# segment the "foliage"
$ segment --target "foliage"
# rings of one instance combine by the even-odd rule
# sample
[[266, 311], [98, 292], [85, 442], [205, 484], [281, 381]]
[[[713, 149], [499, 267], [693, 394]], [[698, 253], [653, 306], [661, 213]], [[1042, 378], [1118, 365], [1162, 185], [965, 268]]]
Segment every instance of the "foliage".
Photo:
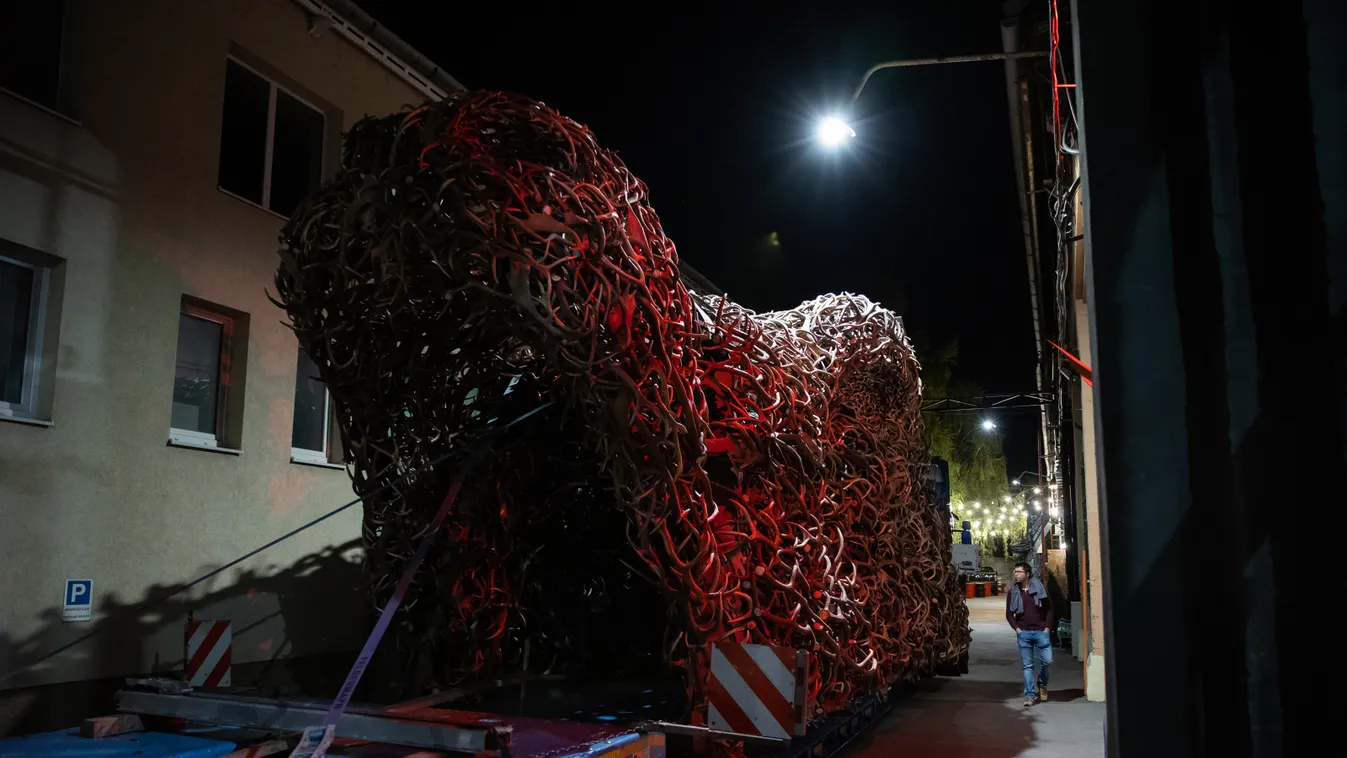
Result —
[[[942, 457], [949, 463], [952, 512], [957, 520], [975, 522], [974, 541], [989, 555], [996, 540], [1013, 544], [1022, 538], [1025, 530], [1024, 503], [1017, 497], [1008, 505], [1005, 498], [1012, 496], [1007, 481], [1007, 466], [999, 434], [981, 428], [982, 417], [975, 413], [926, 413], [924, 418], [928, 444], [932, 455]], [[918, 346], [918, 355], [922, 358], [923, 398], [926, 403], [949, 397], [978, 397], [984, 391], [973, 383], [956, 379], [954, 374], [958, 353], [957, 339], [938, 346]]]

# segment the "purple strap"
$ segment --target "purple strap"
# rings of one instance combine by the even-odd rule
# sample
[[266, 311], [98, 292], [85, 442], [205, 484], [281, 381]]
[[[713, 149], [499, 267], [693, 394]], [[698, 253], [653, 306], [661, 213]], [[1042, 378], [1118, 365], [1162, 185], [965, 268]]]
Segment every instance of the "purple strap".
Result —
[[[432, 544], [460, 491], [466, 476], [473, 464], [490, 445], [482, 443], [460, 470], [405, 570], [341, 688], [326, 714], [322, 726], [335, 726], [348, 705], [353, 694], [384, 634], [407, 592], [416, 572]], [[494, 431], [501, 432], [550, 406], [550, 402], [524, 414]]]
[[463, 471], [451, 485], [450, 489], [393, 592], [339, 692], [330, 707], [323, 722], [323, 726], [336, 725], [350, 700], [373, 655], [412, 582], [415, 572], [423, 560], [458, 494], [463, 482]]

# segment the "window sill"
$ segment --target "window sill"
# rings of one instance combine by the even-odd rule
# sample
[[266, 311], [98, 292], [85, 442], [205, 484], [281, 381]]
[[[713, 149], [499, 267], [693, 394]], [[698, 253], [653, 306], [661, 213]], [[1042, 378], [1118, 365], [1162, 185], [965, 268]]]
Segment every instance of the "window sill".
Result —
[[36, 419], [6, 415], [0, 414], [0, 421], [4, 421], [31, 426], [45, 428], [49, 428], [53, 426], [54, 422], [47, 420]]
[[7, 96], [25, 104], [62, 120], [74, 126], [82, 128], [82, 122], [51, 107], [42, 104], [5, 88], [0, 87], [0, 92]]
[[250, 199], [241, 196], [217, 185], [217, 190], [224, 195], [237, 201], [275, 217], [283, 221], [290, 221], [289, 217], [285, 216], [270, 209]]
[[297, 458], [292, 456], [290, 460], [291, 464], [321, 468], [346, 471], [346, 464], [327, 462], [321, 462], [314, 460], [306, 460], [301, 458]]
[[167, 443], [167, 446], [237, 456], [241, 455], [241, 449], [236, 449], [210, 445], [181, 439], [170, 438]]

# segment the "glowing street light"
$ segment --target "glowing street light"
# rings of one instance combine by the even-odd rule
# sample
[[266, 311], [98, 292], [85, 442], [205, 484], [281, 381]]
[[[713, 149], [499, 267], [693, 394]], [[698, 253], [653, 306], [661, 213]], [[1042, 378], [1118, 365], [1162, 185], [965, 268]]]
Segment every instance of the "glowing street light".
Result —
[[849, 139], [856, 136], [855, 131], [849, 126], [838, 118], [834, 117], [829, 117], [822, 120], [819, 126], [817, 136], [824, 145], [831, 147], [837, 147]]
[[981, 426], [983, 430], [988, 431], [994, 430], [996, 426], [995, 422], [992, 419], [988, 418], [981, 421]]
[[[1002, 61], [1049, 57], [1048, 51], [1021, 51], [970, 55], [937, 57], [884, 61], [871, 66], [863, 75], [850, 100], [853, 105], [857, 102], [867, 83], [876, 72], [888, 69], [959, 63]], [[838, 117], [827, 117], [819, 125], [818, 136], [822, 143], [830, 147], [837, 147], [847, 140], [856, 136], [855, 131]]]
[[1020, 486], [1020, 481], [1019, 479], [1016, 479], [1012, 480], [1012, 486]]

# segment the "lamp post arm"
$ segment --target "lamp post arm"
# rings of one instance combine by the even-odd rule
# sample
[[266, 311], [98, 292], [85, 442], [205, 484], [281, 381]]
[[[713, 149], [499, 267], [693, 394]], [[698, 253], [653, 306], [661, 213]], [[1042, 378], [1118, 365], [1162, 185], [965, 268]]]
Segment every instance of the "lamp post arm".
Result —
[[997, 53], [974, 55], [937, 57], [888, 61], [879, 63], [871, 67], [864, 75], [852, 98], [853, 103], [857, 100], [871, 76], [877, 72], [884, 69], [931, 65], [988, 61], [998, 61], [1044, 57], [1050, 55], [1045, 51], [1032, 51], [1028, 52]]

